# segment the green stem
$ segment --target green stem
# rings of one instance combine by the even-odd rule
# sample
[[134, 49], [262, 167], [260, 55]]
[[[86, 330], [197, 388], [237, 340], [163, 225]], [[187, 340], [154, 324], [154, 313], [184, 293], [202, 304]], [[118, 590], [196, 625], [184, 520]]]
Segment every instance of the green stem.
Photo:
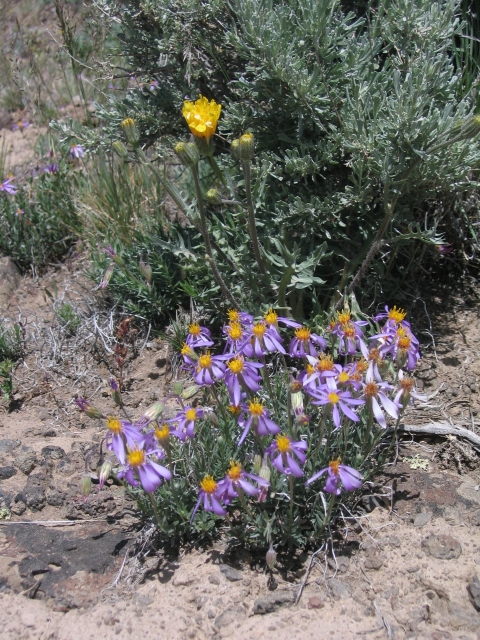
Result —
[[237, 487], [237, 491], [239, 500], [242, 505], [247, 513], [254, 522], [255, 520], [255, 516], [245, 499], [244, 493], [242, 489], [238, 486]]
[[252, 244], [256, 260], [260, 270], [263, 275], [266, 275], [266, 272], [261, 255], [260, 248], [257, 235], [254, 209], [251, 190], [251, 181], [250, 162], [242, 162], [245, 181], [245, 185], [247, 204], [249, 223], [249, 231]]
[[149, 498], [153, 509], [156, 522], [159, 529], [162, 529], [162, 526], [156, 502], [154, 497], [152, 493], [148, 493]]
[[293, 515], [294, 493], [294, 482], [293, 475], [291, 474], [289, 476], [290, 494], [290, 498], [289, 519], [289, 531], [291, 530], [293, 519]]

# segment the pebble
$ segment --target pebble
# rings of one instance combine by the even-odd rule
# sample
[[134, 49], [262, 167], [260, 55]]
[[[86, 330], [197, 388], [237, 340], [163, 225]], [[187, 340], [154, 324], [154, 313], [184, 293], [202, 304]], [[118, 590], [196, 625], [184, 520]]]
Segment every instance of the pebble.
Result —
[[270, 613], [284, 606], [287, 606], [293, 604], [295, 600], [295, 595], [293, 591], [281, 590], [270, 593], [266, 596], [259, 598], [254, 601], [253, 614], [265, 614]]
[[4, 467], [0, 467], [0, 480], [4, 480], [8, 479], [17, 474], [17, 470], [14, 467], [10, 466], [6, 466]]
[[383, 565], [383, 560], [381, 557], [377, 556], [374, 556], [366, 558], [364, 566], [365, 566], [365, 569], [372, 570], [379, 570]]
[[240, 571], [226, 564], [223, 564], [219, 566], [220, 570], [225, 576], [228, 581], [234, 582], [239, 581], [243, 579], [243, 575]]
[[311, 609], [317, 609], [322, 608], [324, 607], [324, 603], [322, 600], [319, 596], [312, 596], [308, 601], [308, 608]]
[[175, 586], [186, 586], [194, 582], [196, 577], [192, 574], [186, 574], [184, 575], [176, 575], [173, 579], [172, 584]]
[[442, 534], [436, 535], [437, 534], [432, 534], [422, 541], [422, 548], [430, 555], [438, 559], [456, 559], [461, 555], [462, 551], [460, 542], [455, 538], [451, 536]]
[[208, 581], [212, 584], [216, 585], [220, 585], [221, 581], [220, 577], [216, 574], [212, 574], [208, 577]]
[[416, 515], [413, 521], [413, 526], [418, 527], [422, 527], [429, 523], [432, 518], [433, 513], [429, 512], [424, 512]]

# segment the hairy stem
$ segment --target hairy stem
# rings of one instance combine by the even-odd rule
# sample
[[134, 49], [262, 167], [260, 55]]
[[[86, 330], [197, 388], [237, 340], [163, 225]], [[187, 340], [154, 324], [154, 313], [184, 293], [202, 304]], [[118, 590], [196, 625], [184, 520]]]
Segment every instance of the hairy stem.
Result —
[[266, 275], [266, 272], [261, 255], [256, 228], [255, 216], [252, 197], [251, 186], [251, 179], [250, 162], [242, 162], [245, 181], [245, 186], [247, 203], [249, 226], [249, 232], [256, 260], [260, 270], [263, 275]]

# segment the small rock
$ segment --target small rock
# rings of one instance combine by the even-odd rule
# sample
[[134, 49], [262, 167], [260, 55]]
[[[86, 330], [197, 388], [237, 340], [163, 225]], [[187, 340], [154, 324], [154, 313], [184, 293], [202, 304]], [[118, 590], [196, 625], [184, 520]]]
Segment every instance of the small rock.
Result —
[[207, 617], [210, 619], [211, 619], [215, 618], [216, 614], [214, 610], [213, 609], [209, 609], [207, 613]]
[[383, 560], [378, 554], [377, 556], [373, 556], [366, 558], [364, 565], [365, 569], [370, 570], [379, 570], [383, 565]]
[[406, 569], [407, 573], [414, 573], [420, 570], [420, 568], [417, 564], [416, 566], [408, 567]]
[[208, 597], [206, 596], [199, 596], [196, 601], [196, 604], [197, 610], [201, 610], [208, 600]]
[[478, 576], [475, 576], [473, 583], [468, 584], [467, 589], [471, 603], [477, 611], [480, 611], [480, 580]]
[[322, 608], [324, 607], [324, 603], [320, 597], [318, 596], [312, 596], [308, 601], [308, 608], [311, 609], [317, 609]]
[[65, 511], [64, 517], [71, 520], [82, 519], [89, 517], [95, 517], [113, 512], [116, 508], [116, 504], [113, 495], [108, 491], [103, 491], [96, 494], [91, 494], [86, 501], [77, 499], [69, 502]]
[[328, 581], [328, 585], [331, 591], [332, 595], [336, 600], [350, 597], [352, 594], [352, 589], [349, 583], [340, 580], [336, 578], [332, 578]]
[[401, 546], [401, 542], [398, 536], [394, 535], [389, 537], [389, 543], [391, 547], [396, 548], [400, 548]]
[[265, 614], [270, 613], [284, 606], [287, 606], [293, 604], [295, 600], [295, 595], [292, 591], [282, 590], [269, 593], [267, 596], [254, 600], [253, 614]]
[[17, 471], [14, 467], [10, 466], [6, 466], [4, 467], [0, 467], [0, 480], [5, 480], [10, 478], [15, 475], [16, 475]]
[[453, 559], [457, 558], [461, 555], [462, 551], [461, 545], [459, 541], [451, 536], [442, 534], [436, 535], [437, 534], [432, 534], [422, 541], [422, 548], [430, 555], [438, 559]]
[[21, 276], [12, 259], [7, 257], [0, 257], [0, 307], [2, 310], [7, 308], [9, 301], [16, 289], [20, 286]]
[[59, 460], [65, 456], [65, 451], [61, 447], [57, 446], [50, 445], [45, 447], [41, 449], [41, 454], [44, 458], [54, 460]]
[[21, 515], [25, 512], [26, 508], [26, 506], [24, 502], [20, 500], [18, 500], [11, 505], [10, 509], [13, 515]]
[[43, 437], [56, 437], [57, 435], [57, 431], [53, 428], [48, 428], [42, 432]]
[[239, 581], [243, 579], [243, 574], [236, 569], [226, 564], [223, 564], [219, 566], [221, 572], [225, 575], [226, 579], [232, 582]]
[[209, 574], [208, 580], [211, 584], [218, 585], [220, 585], [221, 581], [220, 577], [216, 574], [211, 574], [210, 576]]
[[5, 492], [0, 489], [0, 509], [10, 508], [10, 507], [12, 500], [12, 495], [7, 492]]
[[65, 500], [65, 493], [61, 492], [56, 489], [49, 489], [46, 493], [46, 500], [48, 505], [58, 507], [63, 505]]
[[328, 558], [328, 563], [331, 569], [335, 571], [336, 569], [340, 573], [346, 573], [349, 567], [350, 563], [350, 557], [342, 555], [337, 555], [336, 558]]
[[35, 452], [32, 448], [25, 446], [22, 446], [20, 451], [17, 455], [14, 461], [15, 466], [23, 473], [28, 476], [36, 466], [38, 462]]
[[0, 457], [3, 457], [4, 455], [12, 452], [20, 446], [20, 441], [12, 439], [0, 439]]
[[233, 624], [237, 624], [238, 622], [246, 617], [246, 610], [241, 606], [237, 605], [233, 605], [216, 617], [214, 624], [214, 628], [218, 631], [222, 630], [229, 625]]
[[476, 511], [471, 517], [470, 520], [470, 524], [474, 526], [480, 526], [480, 511]]
[[429, 512], [424, 512], [416, 515], [413, 521], [413, 525], [416, 527], [422, 527], [429, 523], [432, 518], [433, 513]]
[[39, 417], [41, 421], [45, 421], [49, 419], [50, 417], [50, 415], [48, 411], [47, 410], [43, 410], [39, 412]]
[[195, 575], [193, 574], [186, 574], [182, 575], [175, 575], [171, 583], [175, 586], [186, 586], [194, 582], [195, 580]]
[[463, 519], [459, 511], [454, 507], [446, 506], [445, 508], [443, 517], [446, 522], [452, 526], [456, 526], [462, 524]]

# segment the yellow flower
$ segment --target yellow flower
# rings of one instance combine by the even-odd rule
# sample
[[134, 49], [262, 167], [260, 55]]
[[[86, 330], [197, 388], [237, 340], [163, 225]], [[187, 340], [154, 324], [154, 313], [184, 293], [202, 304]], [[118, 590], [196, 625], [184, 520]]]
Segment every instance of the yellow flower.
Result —
[[199, 99], [194, 103], [190, 101], [186, 100], [183, 107], [182, 112], [193, 135], [198, 138], [205, 138], [207, 143], [215, 132], [217, 124], [221, 111], [221, 105], [216, 103], [215, 100], [208, 101], [208, 99], [200, 95]]

